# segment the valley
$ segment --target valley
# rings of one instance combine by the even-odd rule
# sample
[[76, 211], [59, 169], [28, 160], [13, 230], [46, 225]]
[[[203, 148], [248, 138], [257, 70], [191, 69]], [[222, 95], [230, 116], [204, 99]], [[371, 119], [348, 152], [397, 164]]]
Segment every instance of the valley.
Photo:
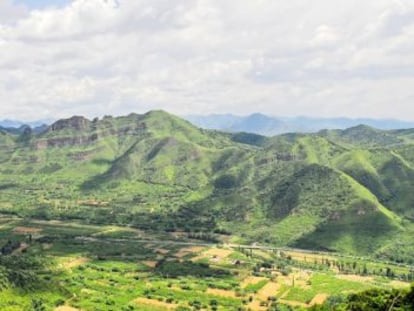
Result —
[[279, 310], [330, 308], [332, 303], [345, 306], [351, 295], [371, 290], [402, 299], [413, 281], [414, 236], [414, 131], [409, 129], [384, 131], [362, 125], [344, 130], [326, 130], [309, 134], [286, 134], [270, 137], [247, 133], [229, 133], [200, 129], [180, 118], [163, 111], [151, 111], [147, 113], [89, 120], [79, 116], [57, 121], [39, 134], [25, 127], [17, 131], [0, 130], [0, 282], [0, 309], [5, 310]]
[[[94, 226], [71, 222], [26, 220], [15, 218], [1, 218], [0, 239], [12, 239], [21, 243], [12, 253], [17, 262], [26, 258], [42, 260], [42, 266], [32, 277], [21, 280], [21, 290], [15, 290], [3, 283], [4, 288], [0, 292], [0, 307], [4, 310], [23, 310], [38, 302], [47, 310], [102, 310], [104, 305], [106, 310], [190, 310], [195, 309], [218, 310], [266, 310], [277, 306], [279, 310], [304, 309], [326, 301], [329, 296], [375, 288], [389, 288], [406, 289], [414, 278], [414, 267], [398, 264], [373, 261], [369, 259], [293, 249], [263, 247], [258, 245], [233, 245], [217, 243], [204, 243], [174, 232], [168, 233], [155, 233], [114, 226]], [[29, 296], [22, 295], [22, 290], [31, 292]]]

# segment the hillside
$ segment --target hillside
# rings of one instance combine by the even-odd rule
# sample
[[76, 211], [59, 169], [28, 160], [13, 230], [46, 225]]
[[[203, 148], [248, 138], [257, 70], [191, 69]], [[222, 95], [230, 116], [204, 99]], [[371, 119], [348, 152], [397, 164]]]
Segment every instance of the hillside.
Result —
[[[235, 134], [199, 129], [182, 119], [162, 111], [152, 111], [142, 115], [132, 114], [122, 117], [107, 117], [91, 120], [78, 116], [56, 122], [40, 133], [27, 130], [20, 132], [0, 131], [0, 213], [40, 219], [73, 219], [88, 223], [126, 225], [145, 230], [184, 231], [196, 233], [205, 238], [238, 241], [245, 243], [259, 242], [275, 245], [344, 252], [354, 254], [375, 255], [401, 261], [410, 261], [414, 254], [414, 245], [409, 237], [414, 230], [413, 194], [414, 178], [414, 131], [408, 130], [383, 131], [360, 125], [346, 130], [328, 130], [313, 134], [287, 134], [269, 138], [255, 134], [239, 133]], [[394, 251], [396, 242], [403, 251], [397, 257]]]

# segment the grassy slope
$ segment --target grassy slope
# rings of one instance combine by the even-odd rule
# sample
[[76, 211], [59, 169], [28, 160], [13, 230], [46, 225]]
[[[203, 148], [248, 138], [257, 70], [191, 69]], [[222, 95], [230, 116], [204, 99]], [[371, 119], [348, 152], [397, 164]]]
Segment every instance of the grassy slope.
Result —
[[[384, 132], [362, 126], [343, 131], [324, 131], [314, 135], [290, 134], [269, 138], [244, 133], [235, 135], [198, 129], [181, 119], [161, 111], [154, 111], [146, 114], [90, 121], [81, 118], [61, 121], [58, 129], [25, 140], [0, 132], [0, 144], [6, 146], [0, 153], [2, 164], [0, 172], [0, 209], [4, 212], [12, 212], [27, 216], [58, 218], [80, 218], [95, 222], [110, 221], [121, 223], [152, 223], [162, 227], [162, 222], [179, 229], [189, 216], [188, 226], [193, 230], [204, 230], [203, 224], [207, 223], [230, 230], [245, 241], [265, 241], [281, 245], [293, 245], [308, 248], [329, 249], [355, 253], [387, 252], [397, 236], [405, 236], [411, 225], [410, 221], [402, 223], [400, 217], [413, 215], [411, 208], [414, 198], [411, 190], [414, 182], [411, 131]], [[407, 243], [407, 254], [413, 254], [411, 246]], [[44, 143], [59, 145], [45, 147]], [[94, 201], [95, 205], [85, 202]]]

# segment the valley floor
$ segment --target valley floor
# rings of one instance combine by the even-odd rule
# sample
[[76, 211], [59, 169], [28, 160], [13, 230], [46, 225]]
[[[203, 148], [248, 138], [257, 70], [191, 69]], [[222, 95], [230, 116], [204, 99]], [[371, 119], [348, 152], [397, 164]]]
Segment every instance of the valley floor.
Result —
[[[268, 310], [278, 305], [280, 310], [302, 309], [324, 302], [328, 297], [375, 288], [407, 288], [414, 275], [414, 267], [375, 261], [371, 259], [341, 256], [337, 254], [311, 252], [300, 250], [274, 248], [257, 245], [213, 244], [188, 238], [184, 232], [159, 233], [142, 231], [127, 227], [85, 225], [73, 222], [27, 220], [16, 218], [0, 218], [0, 245], [5, 245], [11, 241], [16, 242], [9, 255], [17, 262], [26, 258], [41, 258], [47, 263], [35, 273], [38, 279], [28, 280], [20, 287], [2, 282], [0, 293], [0, 310], [25, 310], [32, 307], [37, 310], [71, 311], [114, 310]], [[23, 261], [19, 269], [26, 271]], [[43, 309], [34, 308], [40, 305]]]

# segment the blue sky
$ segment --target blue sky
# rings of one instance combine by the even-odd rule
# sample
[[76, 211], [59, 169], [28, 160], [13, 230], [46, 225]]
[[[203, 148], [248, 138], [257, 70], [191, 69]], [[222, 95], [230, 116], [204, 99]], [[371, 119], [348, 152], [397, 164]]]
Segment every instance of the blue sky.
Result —
[[65, 5], [71, 1], [69, 0], [14, 0], [14, 3], [18, 4], [22, 4], [30, 8], [36, 9], [40, 9], [50, 7], [61, 7]]

